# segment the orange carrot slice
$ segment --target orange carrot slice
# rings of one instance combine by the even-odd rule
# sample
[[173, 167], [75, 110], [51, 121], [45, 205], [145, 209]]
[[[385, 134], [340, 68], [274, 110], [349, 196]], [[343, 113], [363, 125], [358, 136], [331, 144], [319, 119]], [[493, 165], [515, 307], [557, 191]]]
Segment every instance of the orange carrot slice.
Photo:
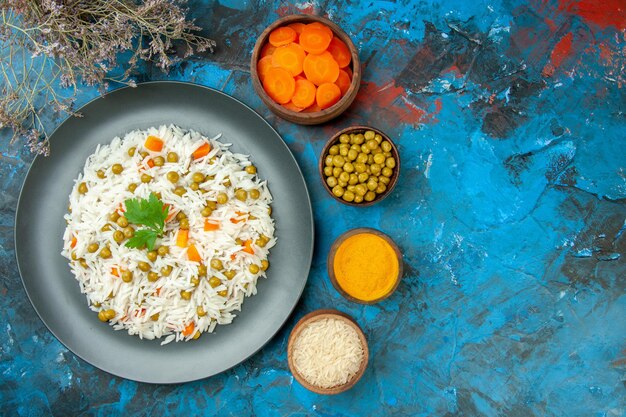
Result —
[[186, 326], [182, 332], [183, 336], [190, 336], [193, 332], [195, 328], [195, 324], [192, 322]]
[[287, 26], [293, 29], [296, 33], [296, 38], [295, 42], [297, 42], [299, 36], [306, 25], [303, 23], [298, 22], [287, 25]]
[[303, 72], [303, 64], [306, 54], [303, 48], [299, 45], [295, 43], [292, 43], [287, 45], [276, 48], [275, 52], [271, 57], [273, 66], [281, 67], [287, 70], [292, 76], [296, 76]]
[[155, 292], [156, 295], [159, 296], [160, 296], [161, 291], [162, 287], [158, 287]]
[[296, 112], [300, 112], [304, 110], [303, 108], [296, 106], [291, 100], [291, 102], [283, 104], [281, 104], [281, 106], [288, 110], [290, 110]]
[[177, 246], [182, 248], [187, 247], [189, 231], [188, 229], [180, 229], [178, 232], [176, 240], [176, 244]]
[[187, 255], [189, 260], [195, 262], [200, 262], [202, 259], [196, 247], [193, 244], [188, 247], [187, 251]]
[[294, 94], [292, 98], [292, 103], [296, 106], [302, 109], [307, 108], [315, 102], [316, 90], [316, 86], [310, 81], [305, 79], [303, 80], [297, 80]]
[[261, 58], [272, 55], [276, 48], [276, 47], [270, 44], [271, 43], [266, 43], [262, 48], [260, 52], [260, 58]]
[[345, 68], [350, 64], [351, 60], [351, 55], [350, 51], [348, 47], [344, 42], [339, 39], [335, 37], [331, 41], [328, 47], [328, 52], [330, 52], [333, 57], [337, 62], [340, 68]]
[[342, 96], [347, 92], [351, 84], [351, 80], [350, 77], [346, 71], [340, 69], [339, 74], [339, 75], [335, 83], [339, 88]]
[[148, 136], [144, 144], [145, 148], [151, 151], [158, 152], [162, 151], [163, 145], [163, 141], [159, 138], [155, 136], [149, 135], [151, 136]]
[[192, 155], [194, 160], [201, 158], [207, 155], [208, 155], [211, 150], [211, 147], [209, 143], [204, 143], [194, 151]]
[[346, 67], [341, 70], [347, 71], [346, 72], [349, 76], [351, 80], [353, 77], [353, 72], [351, 68], [350, 67]]
[[319, 86], [316, 93], [316, 101], [320, 108], [324, 109], [329, 107], [338, 102], [341, 96], [341, 92], [339, 87], [333, 83], [324, 83]]
[[262, 83], [268, 70], [274, 66], [272, 56], [267, 56], [260, 59], [257, 64], [257, 71], [259, 75], [259, 79], [260, 79]]
[[280, 27], [272, 31], [269, 36], [269, 40], [270, 44], [276, 47], [283, 46], [295, 41], [297, 35], [295, 30], [291, 27], [283, 26], [285, 27]]
[[327, 50], [332, 38], [332, 31], [330, 36], [327, 31], [317, 26], [307, 25], [303, 30], [299, 37], [299, 42], [306, 52], [313, 54], [320, 54]]
[[263, 86], [268, 95], [275, 101], [280, 104], [284, 104], [290, 101], [295, 91], [295, 81], [292, 75], [285, 69], [278, 67], [272, 67], [267, 72], [263, 81]]
[[326, 51], [318, 55], [314, 54], [310, 54], [306, 56], [303, 67], [306, 78], [318, 86], [324, 83], [334, 83], [337, 79], [339, 75], [339, 66], [330, 53]]
[[230, 259], [234, 261], [236, 259], [236, 255], [235, 254], [231, 254], [230, 257]]
[[119, 271], [118, 267], [112, 267], [111, 270], [111, 274], [115, 276], [115, 277], [119, 277], [120, 275], [119, 276]]
[[331, 28], [326, 25], [320, 22], [312, 22], [312, 23], [305, 25], [312, 28], [316, 28], [320, 29], [324, 31], [332, 38], [334, 35], [334, 34]]
[[[245, 221], [245, 219], [232, 218], [230, 219], [231, 223], [237, 224], [237, 223]], [[236, 211], [237, 218], [238, 217], [240, 217], [246, 214], [245, 212]]]
[[210, 219], [205, 219], [204, 226], [204, 230], [207, 231], [214, 231], [219, 230], [220, 227], [219, 223], [215, 223], [211, 221], [208, 220]]
[[75, 247], [77, 243], [77, 239], [75, 235], [72, 235], [70, 246], [71, 248], [75, 248]]
[[251, 245], [252, 245], [252, 241], [253, 240], [249, 239], [244, 242], [244, 247], [243, 251], [250, 254], [254, 254], [255, 253]]
[[305, 113], [312, 113], [322, 111], [322, 108], [316, 103], [313, 104], [302, 111]]
[[304, 77], [301, 73], [299, 76], [298, 74], [295, 78], [296, 81], [301, 80], [305, 80], [308, 78]]

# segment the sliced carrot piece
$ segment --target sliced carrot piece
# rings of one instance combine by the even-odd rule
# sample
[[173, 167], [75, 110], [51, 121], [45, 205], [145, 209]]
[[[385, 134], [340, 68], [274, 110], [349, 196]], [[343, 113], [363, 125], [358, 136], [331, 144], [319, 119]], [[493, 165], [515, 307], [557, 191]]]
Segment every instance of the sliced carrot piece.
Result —
[[306, 56], [303, 67], [306, 78], [318, 86], [324, 83], [334, 83], [337, 79], [339, 75], [339, 66], [330, 53], [326, 51], [318, 55], [314, 54], [310, 54]]
[[336, 84], [332, 83], [324, 83], [319, 86], [316, 93], [316, 101], [320, 108], [324, 109], [329, 107], [338, 102], [341, 96], [341, 92], [339, 88]]
[[267, 72], [263, 81], [263, 86], [268, 95], [275, 101], [280, 104], [284, 104], [290, 101], [295, 91], [295, 81], [292, 75], [285, 69], [277, 67], [272, 67]]
[[260, 52], [260, 58], [261, 58], [272, 55], [276, 48], [276, 47], [270, 44], [271, 43], [266, 43], [262, 48]]
[[156, 295], [159, 296], [160, 296], [161, 291], [162, 287], [158, 287], [155, 292]]
[[194, 151], [192, 155], [194, 160], [201, 158], [207, 155], [208, 155], [211, 150], [211, 147], [209, 143], [204, 143]]
[[351, 84], [351, 80], [350, 77], [346, 71], [340, 69], [339, 74], [339, 75], [335, 83], [339, 88], [342, 96], [347, 92]]
[[353, 77], [353, 72], [351, 68], [350, 67], [346, 67], [341, 70], [347, 71], [346, 72], [349, 76], [351, 80]]
[[315, 26], [307, 25], [303, 30], [299, 37], [299, 44], [303, 47], [306, 52], [313, 54], [320, 54], [327, 50], [332, 38], [332, 31], [330, 36], [327, 31], [321, 28]]
[[249, 239], [244, 242], [244, 247], [243, 251], [250, 254], [254, 254], [255, 253], [251, 245], [252, 245], [252, 241], [253, 240]]
[[183, 336], [190, 336], [193, 332], [195, 328], [195, 324], [192, 322], [191, 322], [184, 328], [183, 333], [182, 331]]
[[77, 239], [75, 235], [72, 235], [70, 246], [71, 248], [75, 248], [75, 247], [77, 243]]
[[149, 135], [151, 136], [148, 136], [144, 144], [145, 148], [151, 151], [158, 152], [162, 151], [163, 145], [163, 141], [159, 138], [155, 136]]
[[188, 247], [187, 251], [187, 255], [189, 260], [195, 262], [201, 262], [202, 259], [196, 247], [193, 244]]
[[[237, 223], [245, 221], [245, 219], [242, 219], [232, 218], [230, 219], [231, 223], [237, 224]], [[240, 217], [246, 214], [245, 212], [236, 211], [237, 217]]]
[[111, 274], [115, 276], [115, 277], [119, 277], [120, 275], [119, 276], [119, 271], [118, 267], [112, 267], [111, 270]]
[[231, 254], [230, 257], [230, 259], [234, 261], [236, 259], [236, 255], [235, 254]]
[[155, 166], [154, 161], [152, 159], [148, 159], [147, 161], [147, 165], [151, 168]]
[[266, 74], [268, 70], [274, 66], [272, 56], [267, 56], [260, 59], [257, 64], [257, 71], [259, 75], [259, 79], [263, 82]]
[[219, 230], [220, 226], [219, 223], [215, 223], [211, 221], [208, 220], [210, 219], [205, 219], [204, 226], [204, 230], [207, 231], [212, 231]]
[[306, 80], [297, 80], [294, 94], [292, 98], [292, 102], [294, 105], [303, 109], [308, 107], [315, 102], [316, 91], [316, 87], [311, 81], [304, 79]]
[[180, 229], [178, 232], [176, 240], [176, 244], [177, 246], [182, 248], [187, 247], [189, 231], [188, 229]]
[[324, 24], [320, 22], [313, 22], [311, 23], [306, 25], [307, 27], [316, 28], [320, 29], [324, 31], [332, 38], [334, 34], [331, 28]]
[[123, 203], [119, 203], [118, 207], [118, 211], [122, 213], [126, 212], [125, 211], [125, 205]]
[[291, 100], [291, 102], [283, 104], [281, 104], [281, 106], [288, 110], [290, 110], [296, 112], [300, 112], [304, 110], [303, 108], [296, 106]]
[[308, 113], [310, 113], [322, 111], [322, 108], [316, 103], [314, 103], [314, 104], [310, 106], [303, 110], [303, 112]]
[[299, 36], [306, 25], [304, 23], [296, 22], [297, 23], [292, 23], [288, 25], [287, 26], [291, 28], [295, 31], [297, 36], [295, 42], [297, 42]]
[[284, 26], [276, 29], [271, 32], [269, 36], [269, 40], [270, 44], [276, 47], [283, 46], [295, 41], [297, 35], [295, 30], [290, 27]]
[[333, 57], [337, 62], [340, 68], [345, 68], [350, 64], [351, 60], [351, 55], [350, 51], [348, 47], [344, 42], [339, 39], [335, 37], [331, 41], [328, 47], [328, 52], [330, 52]]
[[290, 43], [290, 44], [276, 48], [275, 52], [271, 57], [273, 66], [281, 67], [287, 70], [292, 76], [296, 76], [302, 73], [304, 60], [306, 56], [306, 53], [302, 47], [295, 43]]

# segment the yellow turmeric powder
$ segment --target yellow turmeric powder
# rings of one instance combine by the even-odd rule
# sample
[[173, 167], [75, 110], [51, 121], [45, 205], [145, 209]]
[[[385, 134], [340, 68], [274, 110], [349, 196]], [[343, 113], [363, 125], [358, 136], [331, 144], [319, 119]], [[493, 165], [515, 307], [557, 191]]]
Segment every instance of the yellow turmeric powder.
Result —
[[354, 298], [364, 301], [372, 301], [383, 297], [393, 290], [398, 279], [399, 263], [398, 258], [392, 246], [381, 237], [372, 233], [360, 233], [350, 237], [341, 243], [334, 256], [333, 267], [336, 281], [343, 290]]

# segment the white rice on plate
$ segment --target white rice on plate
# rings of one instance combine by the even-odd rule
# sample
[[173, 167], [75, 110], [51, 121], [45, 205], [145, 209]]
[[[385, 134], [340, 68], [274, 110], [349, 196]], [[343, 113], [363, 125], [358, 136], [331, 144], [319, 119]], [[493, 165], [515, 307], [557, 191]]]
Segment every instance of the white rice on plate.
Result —
[[[229, 152], [230, 145], [219, 142], [220, 134], [210, 140], [197, 132], [170, 125], [129, 132], [123, 139], [116, 137], [109, 145], [99, 146], [88, 159], [70, 194], [70, 212], [65, 215], [66, 226], [62, 255], [70, 260], [70, 267], [88, 301], [89, 308], [116, 330], [127, 330], [129, 334], [147, 339], [164, 338], [162, 345], [174, 341], [197, 339], [204, 332], [213, 332], [217, 324], [229, 324], [240, 310], [245, 297], [255, 295], [257, 278], [265, 276], [270, 248], [276, 243], [270, 205], [272, 198], [266, 182], [258, 178], [248, 156]], [[157, 239], [154, 250], [162, 246], [168, 248], [156, 257], [145, 249], [127, 248], [128, 235], [120, 242], [115, 242], [114, 233], [132, 227], [136, 231], [146, 227], [132, 224], [122, 228], [115, 219], [124, 215], [125, 201], [134, 198], [148, 199], [153, 192], [170, 208], [163, 235]], [[187, 218], [189, 242], [181, 247], [177, 243], [183, 217]], [[160, 152], [145, 149], [147, 136], [153, 136], [164, 142]], [[211, 151], [205, 156], [194, 158], [193, 153], [208, 142]], [[196, 247], [202, 262], [189, 259], [190, 244]], [[217, 195], [224, 192], [229, 198], [225, 204], [217, 204]], [[237, 190], [245, 190], [247, 195], [243, 202], [235, 197]], [[201, 173], [206, 179], [194, 184], [193, 173]], [[179, 179], [173, 183], [168, 178], [168, 172], [177, 172]], [[120, 164], [124, 170], [116, 175], [111, 168], [115, 164]], [[133, 273], [129, 283], [120, 277], [126, 271]], [[169, 162], [169, 153], [178, 155], [177, 162]], [[176, 186], [187, 190], [181, 195], [175, 193]], [[150, 182], [142, 182], [142, 175], [150, 175]], [[139, 269], [149, 264], [149, 272]], [[223, 265], [212, 265], [217, 259]], [[107, 247], [111, 256], [102, 252]]]

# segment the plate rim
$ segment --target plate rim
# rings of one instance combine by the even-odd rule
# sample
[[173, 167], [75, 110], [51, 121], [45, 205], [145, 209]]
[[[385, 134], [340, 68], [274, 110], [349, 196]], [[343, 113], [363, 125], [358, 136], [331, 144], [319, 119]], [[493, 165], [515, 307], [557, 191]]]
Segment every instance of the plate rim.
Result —
[[[23, 277], [18, 247], [18, 221], [23, 203], [24, 188], [34, 166], [37, 161], [47, 156], [37, 154], [29, 165], [20, 188], [14, 216], [13, 239], [17, 269], [22, 286], [30, 304], [35, 311], [38, 318], [59, 343], [81, 360], [93, 367], [112, 376], [141, 383], [160, 385], [168, 385], [186, 383], [210, 378], [221, 374], [245, 362], [264, 348], [280, 331], [286, 324], [300, 301], [309, 278], [315, 249], [315, 221], [311, 197], [302, 170], [289, 146], [278, 132], [269, 122], [250, 106], [238, 99], [220, 90], [200, 84], [191, 82], [174, 80], [156, 80], [138, 83], [135, 87], [123, 86], [99, 95], [93, 98], [81, 106], [76, 112], [80, 113], [84, 108], [97, 101], [104, 99], [108, 96], [124, 90], [141, 88], [143, 86], [158, 84], [178, 84], [209, 91], [218, 94], [236, 102], [250, 111], [271, 129], [274, 134], [280, 139], [281, 144], [286, 150], [293, 161], [303, 181], [305, 194], [307, 198], [311, 228], [311, 248], [308, 258], [306, 276], [295, 300], [282, 324], [262, 342], [260, 346], [243, 359], [219, 372], [210, 375], [171, 381], [152, 381], [141, 378], [131, 378], [103, 368], [90, 362], [81, 355], [73, 350], [53, 331], [44, 318], [33, 301]], [[56, 126], [48, 137], [49, 141], [62, 126], [75, 118], [75, 116], [69, 115]], [[26, 258], [21, 262], [27, 262]]]

